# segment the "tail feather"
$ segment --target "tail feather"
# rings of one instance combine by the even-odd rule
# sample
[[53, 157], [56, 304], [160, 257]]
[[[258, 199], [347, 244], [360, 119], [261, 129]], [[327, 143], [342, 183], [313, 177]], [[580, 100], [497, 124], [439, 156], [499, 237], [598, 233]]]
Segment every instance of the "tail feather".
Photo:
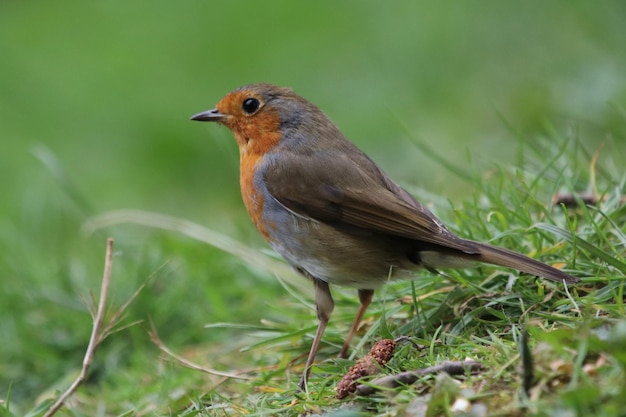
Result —
[[472, 242], [477, 244], [480, 250], [479, 254], [473, 256], [475, 260], [482, 262], [508, 267], [530, 274], [543, 277], [549, 280], [571, 284], [578, 282], [580, 279], [557, 269], [546, 264], [523, 255], [516, 252], [482, 243]]

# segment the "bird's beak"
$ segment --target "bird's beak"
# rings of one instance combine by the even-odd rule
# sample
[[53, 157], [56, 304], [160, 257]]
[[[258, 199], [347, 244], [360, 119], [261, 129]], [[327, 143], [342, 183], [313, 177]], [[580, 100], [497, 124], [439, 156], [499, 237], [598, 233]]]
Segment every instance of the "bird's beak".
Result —
[[212, 109], [194, 115], [190, 118], [191, 120], [200, 121], [214, 122], [218, 122], [222, 121], [225, 117], [225, 115], [221, 113], [216, 109]]

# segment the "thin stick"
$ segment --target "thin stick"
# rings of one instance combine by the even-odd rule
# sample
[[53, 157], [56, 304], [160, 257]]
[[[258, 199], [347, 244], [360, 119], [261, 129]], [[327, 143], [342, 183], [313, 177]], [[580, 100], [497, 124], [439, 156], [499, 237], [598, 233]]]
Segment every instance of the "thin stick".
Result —
[[161, 340], [158, 335], [155, 327], [153, 323], [151, 323], [151, 330], [148, 331], [149, 336], [153, 343], [165, 354], [181, 365], [188, 368], [209, 374], [228, 378], [232, 378], [248, 380], [253, 378], [244, 374], [247, 372], [225, 372], [202, 366], [194, 363], [178, 355], [169, 349]]
[[445, 372], [451, 375], [461, 375], [467, 372], [475, 372], [483, 369], [483, 365], [479, 362], [470, 360], [464, 361], [446, 361], [438, 365], [412, 371], [404, 372], [375, 379], [366, 385], [363, 384], [358, 386], [355, 393], [358, 395], [365, 396], [373, 394], [381, 388], [393, 388], [402, 385], [408, 385], [417, 381], [419, 377], [424, 375]]
[[97, 348], [102, 340], [100, 336], [102, 326], [104, 319], [105, 310], [111, 275], [113, 239], [108, 237], [103, 277], [101, 287], [100, 298], [96, 313], [93, 322], [92, 332], [83, 362], [80, 374], [72, 384], [47, 411], [44, 417], [49, 417], [53, 415], [63, 406], [65, 402], [78, 388], [85, 381], [90, 366], [92, 362]]

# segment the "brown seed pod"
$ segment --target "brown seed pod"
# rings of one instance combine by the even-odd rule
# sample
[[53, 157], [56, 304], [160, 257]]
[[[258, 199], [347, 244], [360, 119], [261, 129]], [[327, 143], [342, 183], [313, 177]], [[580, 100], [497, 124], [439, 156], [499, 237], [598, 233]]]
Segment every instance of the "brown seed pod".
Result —
[[355, 391], [357, 386], [356, 381], [363, 377], [376, 374], [380, 371], [381, 366], [383, 366], [392, 358], [395, 351], [396, 343], [393, 339], [382, 339], [374, 344], [367, 355], [363, 356], [353, 365], [339, 382], [336, 388], [336, 398], [343, 399], [351, 393]]

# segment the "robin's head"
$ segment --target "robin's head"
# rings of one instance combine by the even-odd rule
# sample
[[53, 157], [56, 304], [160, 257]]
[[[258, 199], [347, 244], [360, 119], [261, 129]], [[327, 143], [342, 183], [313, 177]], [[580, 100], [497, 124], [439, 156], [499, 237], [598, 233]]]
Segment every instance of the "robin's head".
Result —
[[227, 126], [234, 134], [239, 147], [243, 150], [253, 148], [261, 151], [265, 151], [278, 143], [284, 134], [292, 129], [309, 130], [315, 126], [332, 124], [316, 106], [294, 93], [291, 89], [263, 83], [258, 83], [241, 87], [229, 93], [218, 102], [215, 108], [192, 116], [190, 120], [216, 122]]

